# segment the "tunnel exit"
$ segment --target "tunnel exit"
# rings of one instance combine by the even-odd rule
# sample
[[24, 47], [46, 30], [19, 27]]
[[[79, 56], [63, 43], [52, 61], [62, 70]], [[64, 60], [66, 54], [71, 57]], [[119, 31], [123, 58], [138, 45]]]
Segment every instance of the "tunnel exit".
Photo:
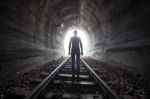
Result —
[[70, 30], [66, 31], [64, 38], [64, 44], [65, 56], [69, 55], [68, 54], [68, 50], [70, 38], [75, 34], [73, 34], [74, 30], [77, 30], [78, 33], [77, 36], [80, 37], [81, 41], [82, 41], [83, 49], [83, 55], [86, 56], [88, 55], [88, 38], [85, 31], [84, 31], [80, 29], [68, 29]]

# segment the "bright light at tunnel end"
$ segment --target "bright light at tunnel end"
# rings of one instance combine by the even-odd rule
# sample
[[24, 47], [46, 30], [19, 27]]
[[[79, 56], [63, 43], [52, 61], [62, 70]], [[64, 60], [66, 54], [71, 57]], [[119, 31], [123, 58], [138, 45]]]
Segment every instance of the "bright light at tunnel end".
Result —
[[88, 47], [87, 43], [88, 45], [87, 41], [87, 37], [85, 32], [79, 29], [70, 29], [72, 30], [68, 30], [65, 34], [64, 40], [64, 44], [65, 56], [68, 56], [69, 46], [69, 44], [70, 38], [74, 36], [74, 32], [73, 34], [74, 30], [77, 30], [78, 33], [77, 36], [80, 37], [81, 41], [82, 41], [83, 51], [83, 56], [87, 56], [88, 54]]

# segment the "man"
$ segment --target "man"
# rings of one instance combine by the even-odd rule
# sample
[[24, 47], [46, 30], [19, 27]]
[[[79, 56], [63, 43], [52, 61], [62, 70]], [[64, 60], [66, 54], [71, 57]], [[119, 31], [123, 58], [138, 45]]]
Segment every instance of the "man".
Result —
[[77, 70], [77, 77], [79, 80], [80, 66], [80, 47], [81, 49], [81, 55], [83, 55], [83, 51], [81, 39], [78, 37], [77, 36], [77, 32], [75, 29], [74, 34], [74, 36], [70, 39], [69, 46], [69, 53], [68, 53], [69, 55], [71, 50], [72, 65], [72, 76], [74, 80], [75, 76], [75, 56], [76, 56]]

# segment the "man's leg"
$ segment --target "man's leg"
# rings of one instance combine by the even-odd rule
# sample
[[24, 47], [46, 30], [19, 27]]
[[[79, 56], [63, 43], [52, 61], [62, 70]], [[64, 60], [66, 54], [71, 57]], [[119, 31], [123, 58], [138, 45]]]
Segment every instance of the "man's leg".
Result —
[[75, 53], [71, 53], [72, 63], [72, 77], [74, 80], [75, 76]]
[[76, 54], [76, 59], [77, 57], [76, 61], [77, 59], [77, 78], [79, 78], [80, 72], [80, 54]]

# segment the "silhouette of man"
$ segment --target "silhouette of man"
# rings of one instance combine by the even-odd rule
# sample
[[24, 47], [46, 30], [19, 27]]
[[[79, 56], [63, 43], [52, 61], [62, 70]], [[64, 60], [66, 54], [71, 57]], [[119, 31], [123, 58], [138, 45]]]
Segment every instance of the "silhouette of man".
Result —
[[74, 35], [75, 36], [71, 37], [69, 44], [69, 53], [68, 53], [69, 55], [71, 50], [72, 65], [72, 76], [74, 80], [75, 76], [75, 56], [76, 56], [77, 70], [77, 78], [79, 78], [80, 68], [80, 47], [81, 49], [81, 55], [83, 55], [83, 51], [82, 44], [80, 37], [77, 37], [77, 32], [75, 29], [74, 34]]

